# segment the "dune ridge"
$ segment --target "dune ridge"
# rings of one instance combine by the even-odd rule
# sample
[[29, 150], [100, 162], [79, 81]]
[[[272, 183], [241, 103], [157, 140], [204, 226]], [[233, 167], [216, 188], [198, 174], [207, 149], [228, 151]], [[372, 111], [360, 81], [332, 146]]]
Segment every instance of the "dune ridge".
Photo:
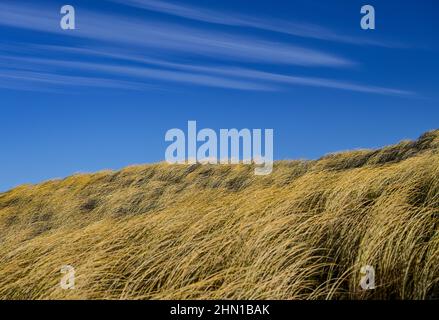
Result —
[[[270, 176], [255, 176], [251, 165], [169, 165], [164, 163], [128, 167], [118, 172], [106, 171], [90, 174], [80, 174], [35, 185], [24, 185], [0, 195], [0, 299], [439, 299], [439, 129], [425, 134], [415, 141], [407, 141], [377, 150], [361, 150], [332, 154], [313, 161], [277, 161]], [[369, 264], [376, 269], [376, 289], [364, 291], [359, 285], [361, 277], [360, 268]], [[72, 265], [76, 272], [75, 290], [63, 290], [59, 285], [62, 265]]]

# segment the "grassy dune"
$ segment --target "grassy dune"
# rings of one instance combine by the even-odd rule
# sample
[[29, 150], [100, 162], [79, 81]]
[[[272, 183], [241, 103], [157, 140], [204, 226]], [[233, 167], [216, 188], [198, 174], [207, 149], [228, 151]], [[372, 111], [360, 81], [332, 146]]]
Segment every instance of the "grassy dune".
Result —
[[[439, 299], [439, 130], [425, 134], [416, 141], [407, 141], [383, 149], [347, 152], [329, 155], [317, 161], [282, 161], [275, 164], [273, 175], [255, 177], [252, 166], [208, 166], [194, 165], [174, 166], [159, 164], [130, 167], [121, 171], [79, 175], [35, 185], [25, 185], [0, 195], [0, 299], [299, 299]], [[360, 268], [370, 264], [376, 268], [376, 290], [364, 291], [359, 285], [361, 277]], [[62, 265], [73, 265], [76, 271], [76, 289], [63, 291], [59, 285]]]

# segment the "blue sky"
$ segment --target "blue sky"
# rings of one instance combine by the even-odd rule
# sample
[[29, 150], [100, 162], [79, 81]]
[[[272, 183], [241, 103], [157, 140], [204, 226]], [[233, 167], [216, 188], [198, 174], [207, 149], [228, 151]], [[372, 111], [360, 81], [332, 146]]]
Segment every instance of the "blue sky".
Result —
[[[0, 190], [5, 190], [23, 183], [33, 183], [76, 173], [120, 168], [132, 164], [162, 161], [167, 145], [163, 137], [169, 128], [186, 128], [187, 120], [197, 120], [199, 128], [273, 128], [275, 132], [275, 159], [316, 158], [329, 152], [359, 148], [375, 148], [405, 139], [413, 139], [428, 130], [438, 128], [438, 32], [437, 17], [439, 6], [436, 0], [374, 1], [315, 0], [277, 1], [224, 0], [220, 1], [90, 0], [52, 1], [2, 1], [0, 5], [0, 99], [2, 145], [0, 173]], [[61, 7], [66, 3], [76, 8], [76, 30], [62, 30], [59, 25]], [[360, 9], [363, 4], [372, 4], [376, 11], [376, 30], [362, 30]]]

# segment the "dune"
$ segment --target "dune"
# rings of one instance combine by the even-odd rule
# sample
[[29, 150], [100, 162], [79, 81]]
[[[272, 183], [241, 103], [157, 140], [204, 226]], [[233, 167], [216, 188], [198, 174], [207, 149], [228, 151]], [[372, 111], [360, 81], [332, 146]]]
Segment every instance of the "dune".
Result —
[[[439, 130], [424, 133], [417, 141], [407, 141], [377, 150], [360, 150], [331, 154], [312, 161], [277, 161], [271, 175], [255, 177], [252, 165], [171, 165], [162, 163], [129, 167], [117, 172], [105, 171], [92, 174], [80, 174], [35, 185], [24, 185], [0, 195], [0, 299], [374, 299], [439, 299]], [[60, 286], [61, 268], [67, 264], [75, 269], [75, 289], [65, 290]], [[375, 271], [375, 290], [363, 290], [360, 284], [363, 266], [372, 266]]]

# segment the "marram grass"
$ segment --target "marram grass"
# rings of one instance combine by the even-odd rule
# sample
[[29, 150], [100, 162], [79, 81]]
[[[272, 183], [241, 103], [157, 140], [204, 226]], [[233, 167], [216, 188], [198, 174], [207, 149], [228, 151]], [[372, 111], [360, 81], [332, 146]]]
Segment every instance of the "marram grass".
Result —
[[[277, 161], [271, 176], [254, 176], [252, 166], [238, 165], [233, 166], [177, 165], [160, 164], [128, 167], [122, 171], [80, 175], [35, 185], [25, 185], [0, 195], [0, 299], [439, 299], [439, 131], [431, 131], [417, 140], [373, 151], [365, 150], [328, 155], [317, 161]], [[376, 273], [376, 290], [363, 291], [360, 286], [361, 268], [364, 264], [374, 266]], [[65, 265], [74, 266], [76, 273], [75, 290], [63, 290], [60, 286], [60, 268]]]

